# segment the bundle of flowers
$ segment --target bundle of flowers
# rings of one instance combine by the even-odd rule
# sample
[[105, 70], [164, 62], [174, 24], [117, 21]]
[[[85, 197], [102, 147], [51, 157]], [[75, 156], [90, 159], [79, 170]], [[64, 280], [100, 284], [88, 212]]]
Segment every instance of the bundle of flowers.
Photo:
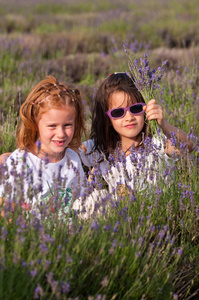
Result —
[[[159, 82], [160, 82], [163, 76], [163, 69], [164, 67], [167, 63], [167, 61], [163, 61], [161, 67], [158, 67], [156, 71], [153, 67], [153, 69], [150, 68], [147, 54], [144, 54], [144, 58], [137, 59], [132, 53], [130, 53], [125, 49], [128, 55], [129, 59], [129, 65], [130, 75], [135, 85], [142, 95], [146, 103], [147, 104], [150, 100], [154, 98], [155, 94], [155, 90], [160, 88]], [[150, 122], [150, 126], [152, 134], [153, 135], [157, 135], [157, 132], [159, 128], [157, 121], [158, 120], [151, 120]]]

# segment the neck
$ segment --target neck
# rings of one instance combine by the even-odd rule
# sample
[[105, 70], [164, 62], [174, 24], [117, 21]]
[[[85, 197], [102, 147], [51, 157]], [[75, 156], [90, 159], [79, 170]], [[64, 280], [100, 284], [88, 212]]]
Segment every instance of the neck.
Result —
[[142, 135], [140, 135], [136, 138], [138, 139], [132, 140], [134, 141], [131, 140], [127, 142], [122, 141], [121, 143], [122, 145], [121, 144], [121, 149], [127, 157], [131, 152], [130, 150], [133, 146], [135, 149], [139, 149], [137, 148], [142, 145], [144, 141], [144, 136]]
[[42, 148], [40, 149], [34, 148], [36, 149], [31, 150], [30, 152], [31, 152], [36, 156], [41, 159], [45, 159], [49, 161], [50, 163], [54, 163], [58, 162], [63, 159], [63, 158], [65, 154], [66, 148], [63, 152], [59, 153], [53, 153], [55, 152], [49, 153], [45, 152]]

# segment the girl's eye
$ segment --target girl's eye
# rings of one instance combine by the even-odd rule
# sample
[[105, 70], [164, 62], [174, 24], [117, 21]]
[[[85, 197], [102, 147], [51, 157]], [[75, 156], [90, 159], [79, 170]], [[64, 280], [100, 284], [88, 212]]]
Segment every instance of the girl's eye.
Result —
[[57, 127], [55, 126], [57, 125], [48, 125], [48, 127], [53, 128]]
[[71, 124], [65, 124], [65, 127], [71, 127], [73, 125]]

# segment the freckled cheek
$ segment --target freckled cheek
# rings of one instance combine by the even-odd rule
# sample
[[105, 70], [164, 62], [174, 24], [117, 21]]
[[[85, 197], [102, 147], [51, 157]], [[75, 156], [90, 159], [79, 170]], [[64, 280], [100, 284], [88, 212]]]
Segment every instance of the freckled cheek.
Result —
[[43, 136], [43, 138], [41, 137], [43, 141], [49, 141], [53, 139], [54, 135], [51, 134]]
[[65, 132], [66, 136], [71, 137], [72, 138], [74, 134], [75, 131], [74, 128], [69, 128], [71, 129], [67, 129]]
[[44, 139], [42, 140], [47, 140], [52, 138], [54, 136], [54, 132], [52, 131], [50, 131], [46, 129], [45, 132], [40, 132], [40, 138]]

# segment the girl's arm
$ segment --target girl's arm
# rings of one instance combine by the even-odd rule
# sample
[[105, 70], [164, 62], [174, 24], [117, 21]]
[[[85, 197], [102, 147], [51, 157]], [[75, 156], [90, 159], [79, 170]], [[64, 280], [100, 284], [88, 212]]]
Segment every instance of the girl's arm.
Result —
[[7, 153], [3, 153], [1, 156], [0, 154], [0, 164], [4, 164], [9, 156], [11, 155], [11, 152]]
[[[1, 196], [0, 198], [0, 208], [2, 206], [3, 202], [3, 200]], [[3, 217], [4, 217], [4, 210], [1, 210], [0, 216]]]
[[[182, 130], [172, 125], [167, 121], [164, 118], [162, 107], [157, 103], [155, 99], [153, 99], [148, 102], [147, 106], [144, 107], [144, 111], [146, 112], [146, 117], [150, 120], [156, 119], [159, 125], [163, 132], [167, 137], [168, 138], [166, 143], [165, 152], [166, 154], [171, 155], [172, 155], [172, 151], [178, 154], [180, 154], [180, 142], [185, 142], [189, 151], [189, 152], [193, 151], [193, 142], [189, 140], [187, 134]], [[178, 143], [177, 147], [173, 145], [172, 144], [170, 140], [172, 133], [175, 133], [178, 141]]]
[[[4, 208], [6, 200], [1, 197], [0, 198], [0, 209], [1, 207], [0, 212], [0, 216], [4, 218], [5, 216], [5, 212], [3, 208], [2, 210], [2, 205]], [[13, 213], [15, 208], [14, 202], [11, 203], [12, 209]], [[10, 224], [12, 222], [12, 218], [10, 218], [9, 221]]]

